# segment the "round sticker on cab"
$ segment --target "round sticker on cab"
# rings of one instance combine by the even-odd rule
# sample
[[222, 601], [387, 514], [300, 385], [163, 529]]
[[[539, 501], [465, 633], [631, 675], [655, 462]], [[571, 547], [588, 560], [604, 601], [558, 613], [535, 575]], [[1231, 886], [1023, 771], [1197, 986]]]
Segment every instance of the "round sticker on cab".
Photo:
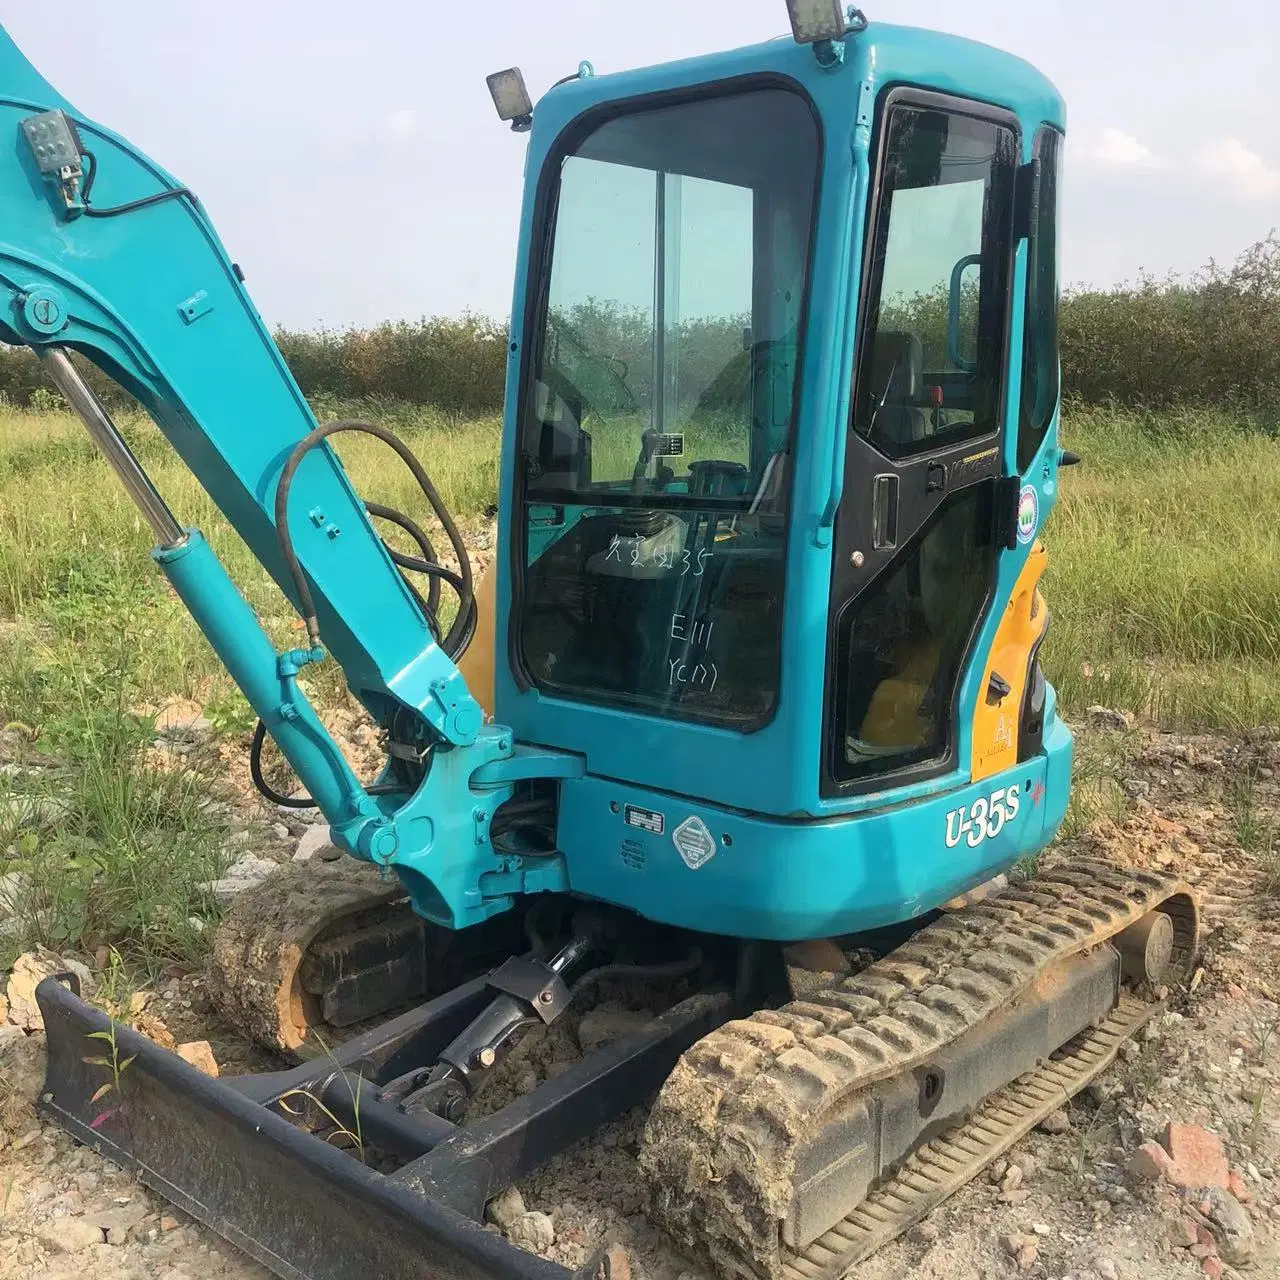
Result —
[[1039, 522], [1039, 506], [1037, 489], [1028, 483], [1020, 491], [1016, 515], [1017, 539], [1020, 544], [1029, 543], [1035, 537]]

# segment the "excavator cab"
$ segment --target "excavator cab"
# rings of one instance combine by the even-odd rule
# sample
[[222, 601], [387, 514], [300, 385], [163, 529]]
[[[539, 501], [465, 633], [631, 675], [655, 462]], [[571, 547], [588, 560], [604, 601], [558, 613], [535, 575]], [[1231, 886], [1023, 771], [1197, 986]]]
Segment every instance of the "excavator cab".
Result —
[[[295, 865], [237, 900], [213, 941], [209, 991], [228, 1018], [296, 1065], [216, 1083], [50, 979], [38, 991], [51, 1051], [44, 1109], [285, 1277], [567, 1277], [570, 1272], [482, 1229], [486, 1202], [544, 1161], [655, 1094], [638, 1158], [656, 1220], [725, 1278], [834, 1280], [921, 1216], [1101, 1070], [1193, 962], [1198, 904], [1187, 886], [1150, 873], [1072, 861], [1011, 888], [999, 878], [1055, 836], [1067, 806], [1072, 740], [1038, 664], [1048, 625], [1040, 528], [1058, 493], [1057, 198], [1065, 113], [1057, 91], [1024, 61], [952, 36], [877, 24], [831, 0], [787, 0], [794, 38], [598, 77], [587, 62], [534, 103], [515, 68], [489, 77], [495, 105], [528, 144], [504, 411], [496, 569], [477, 590], [459, 528], [406, 443], [377, 423], [316, 423], [196, 196], [115, 134], [80, 118], [0, 32], [0, 338], [32, 347], [156, 533], [155, 560], [259, 715], [250, 771], [271, 801], [318, 806], [347, 863]], [[306, 622], [306, 646], [279, 653], [207, 542], [167, 507], [71, 355], [91, 360], [142, 404]], [[500, 1105], [491, 1100], [516, 1044], [558, 1021], [579, 1033], [585, 1003], [639, 983], [654, 1018]], [[377, 779], [358, 778], [309, 701], [301, 672], [335, 660], [378, 730], [387, 757]], [[440, 530], [356, 492], [330, 441], [352, 431], [377, 438], [409, 467]], [[305, 798], [279, 796], [262, 780], [260, 751], [269, 734], [298, 775]], [[419, 554], [384, 543], [375, 520], [400, 526]], [[118, 1057], [105, 1108], [102, 1042]], [[579, 1274], [605, 1280], [613, 1263], [598, 1255]], [[444, 587], [459, 597], [447, 628], [438, 609]]]

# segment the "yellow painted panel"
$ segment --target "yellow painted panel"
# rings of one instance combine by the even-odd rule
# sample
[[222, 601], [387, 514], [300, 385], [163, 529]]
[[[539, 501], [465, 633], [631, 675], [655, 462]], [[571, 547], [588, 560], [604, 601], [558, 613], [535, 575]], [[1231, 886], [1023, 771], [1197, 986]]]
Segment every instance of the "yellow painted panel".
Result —
[[[1047, 625], [1047, 610], [1038, 585], [1047, 565], [1047, 551], [1038, 539], [1032, 547], [1000, 624], [989, 653], [973, 721], [971, 779], [977, 782], [1017, 763], [1018, 755], [1018, 728], [1031, 651]], [[996, 705], [989, 704], [985, 696], [993, 672], [997, 672], [1010, 686], [1010, 692]]]
[[496, 562], [492, 562], [482, 573], [475, 587], [477, 614], [476, 628], [471, 642], [457, 664], [472, 695], [483, 709], [487, 720], [492, 720], [494, 713], [495, 658], [496, 635]]

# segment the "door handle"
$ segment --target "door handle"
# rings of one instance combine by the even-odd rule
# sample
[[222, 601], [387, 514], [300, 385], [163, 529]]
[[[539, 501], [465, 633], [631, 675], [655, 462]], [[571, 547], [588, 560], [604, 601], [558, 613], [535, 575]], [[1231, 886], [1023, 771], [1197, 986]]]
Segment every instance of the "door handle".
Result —
[[872, 507], [872, 546], [876, 551], [896, 548], [898, 535], [899, 480], [897, 473], [888, 473], [875, 476], [873, 482]]
[[948, 479], [946, 464], [936, 461], [932, 461], [927, 464], [926, 475], [926, 493], [933, 493], [940, 492], [945, 489]]

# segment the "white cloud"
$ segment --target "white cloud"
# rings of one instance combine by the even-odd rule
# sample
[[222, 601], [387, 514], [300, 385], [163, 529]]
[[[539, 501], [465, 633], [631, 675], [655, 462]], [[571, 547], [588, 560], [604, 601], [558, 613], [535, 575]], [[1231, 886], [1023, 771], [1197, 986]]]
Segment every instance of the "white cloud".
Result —
[[1093, 158], [1105, 164], [1121, 167], [1152, 169], [1166, 168], [1167, 162], [1155, 154], [1135, 137], [1113, 127], [1105, 128], [1092, 151]]
[[406, 141], [417, 135], [419, 124], [417, 112], [409, 107], [388, 112], [380, 121], [382, 132], [388, 137], [396, 141]]
[[1248, 148], [1237, 138], [1229, 137], [1216, 140], [1204, 148], [1197, 157], [1198, 166], [1202, 172], [1225, 179], [1235, 193], [1248, 198], [1263, 198], [1280, 196], [1280, 170], [1267, 167], [1263, 158]]

